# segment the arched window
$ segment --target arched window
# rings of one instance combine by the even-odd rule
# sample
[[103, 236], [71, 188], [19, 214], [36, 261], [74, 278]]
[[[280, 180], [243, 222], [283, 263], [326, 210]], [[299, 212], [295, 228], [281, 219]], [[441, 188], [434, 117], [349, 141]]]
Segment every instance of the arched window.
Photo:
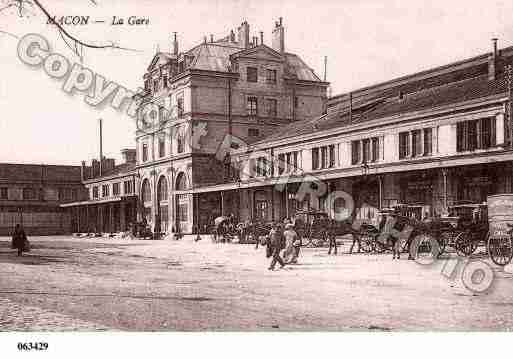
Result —
[[163, 176], [159, 179], [158, 186], [158, 196], [159, 202], [162, 201], [167, 201], [168, 199], [168, 186], [167, 179]]
[[149, 182], [146, 178], [143, 182], [141, 190], [143, 204], [145, 202], [150, 202], [151, 200], [151, 190]]
[[188, 188], [188, 185], [186, 175], [182, 172], [178, 174], [176, 181], [176, 190], [184, 190]]

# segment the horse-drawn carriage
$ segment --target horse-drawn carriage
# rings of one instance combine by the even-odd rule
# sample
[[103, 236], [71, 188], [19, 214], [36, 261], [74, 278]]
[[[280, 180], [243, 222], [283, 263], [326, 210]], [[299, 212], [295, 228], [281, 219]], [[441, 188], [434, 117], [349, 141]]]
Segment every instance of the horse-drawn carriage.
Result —
[[[444, 238], [444, 233], [452, 228], [449, 224], [436, 218], [432, 218], [424, 220], [420, 220], [409, 215], [408, 206], [397, 206], [396, 208], [384, 209], [378, 212], [379, 221], [376, 227], [370, 224], [362, 224], [360, 232], [360, 241], [361, 249], [365, 252], [372, 252], [383, 253], [388, 250], [393, 251], [399, 239], [400, 248], [395, 249], [401, 252], [410, 252], [415, 255], [413, 252], [421, 250], [435, 251], [439, 255], [444, 253], [446, 246], [446, 242]], [[412, 244], [415, 244], [414, 251], [412, 251]], [[436, 250], [432, 249], [435, 244], [437, 246]]]
[[495, 264], [503, 266], [510, 263], [513, 256], [513, 241], [512, 232], [513, 225], [507, 224], [500, 229], [490, 227], [490, 221], [487, 203], [474, 204], [470, 203], [465, 203], [449, 207], [449, 215], [445, 220], [452, 224], [452, 228], [445, 233], [445, 237], [448, 245], [453, 247], [459, 256], [470, 256], [476, 251], [479, 246], [484, 246], [491, 259]]

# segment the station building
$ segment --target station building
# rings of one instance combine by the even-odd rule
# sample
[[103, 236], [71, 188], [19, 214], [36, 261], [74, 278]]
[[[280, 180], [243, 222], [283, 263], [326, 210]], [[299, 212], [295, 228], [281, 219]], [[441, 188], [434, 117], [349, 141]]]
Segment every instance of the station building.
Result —
[[[407, 205], [411, 216], [421, 218], [446, 215], [450, 206], [462, 203], [484, 203], [488, 195], [512, 192], [513, 154], [511, 143], [511, 120], [509, 113], [510, 95], [506, 65], [513, 64], [513, 47], [498, 50], [495, 41], [492, 52], [462, 61], [396, 79], [329, 98], [327, 105], [327, 113], [312, 119], [297, 121], [279, 128], [264, 139], [232, 152], [232, 163], [240, 173], [237, 180], [213, 186], [204, 186], [191, 191], [198, 199], [217, 197], [219, 210], [224, 214], [232, 212], [241, 214], [239, 219], [271, 221], [293, 216], [298, 210], [319, 209], [333, 215], [359, 207], [358, 217], [369, 222], [376, 220], [378, 209], [402, 204]], [[329, 196], [336, 191], [343, 191], [351, 196], [336, 199]], [[236, 197], [231, 208], [226, 208], [226, 197]]]

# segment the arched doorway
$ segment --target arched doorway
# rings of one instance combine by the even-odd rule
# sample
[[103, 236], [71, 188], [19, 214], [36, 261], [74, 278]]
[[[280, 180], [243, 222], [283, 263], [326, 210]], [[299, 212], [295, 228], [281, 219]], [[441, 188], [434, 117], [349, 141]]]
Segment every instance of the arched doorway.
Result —
[[161, 225], [161, 232], [168, 232], [169, 215], [168, 210], [168, 182], [166, 177], [162, 176], [159, 180], [157, 188], [157, 193], [158, 209]]
[[145, 220], [146, 218], [147, 223], [152, 223], [151, 212], [152, 203], [151, 198], [152, 198], [151, 191], [151, 187], [149, 182], [148, 179], [144, 179], [141, 188], [141, 192], [142, 212], [142, 216]]
[[[187, 227], [189, 220], [189, 194], [178, 194], [176, 200], [176, 219], [177, 225], [182, 233]], [[189, 185], [186, 174], [181, 172], [177, 175], [175, 183], [175, 187], [177, 191], [183, 191], [188, 189]]]

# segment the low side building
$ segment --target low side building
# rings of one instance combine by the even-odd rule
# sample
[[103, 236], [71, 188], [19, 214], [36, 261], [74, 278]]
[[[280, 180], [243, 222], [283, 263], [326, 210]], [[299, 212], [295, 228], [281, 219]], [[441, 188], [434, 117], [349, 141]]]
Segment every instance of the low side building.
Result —
[[135, 149], [122, 149], [123, 164], [116, 165], [114, 159], [104, 158], [101, 165], [99, 160], [93, 159], [89, 167], [83, 161], [81, 168], [82, 180], [86, 193], [84, 200], [60, 205], [72, 217], [72, 231], [76, 233], [114, 233], [128, 230], [130, 223], [137, 221], [138, 203], [138, 174], [136, 168], [136, 154]]
[[29, 235], [50, 235], [71, 233], [73, 225], [71, 216], [59, 206], [62, 204], [82, 200], [86, 195], [81, 179], [81, 166], [18, 164], [0, 163], [0, 235], [10, 235], [16, 223], [22, 224]]

